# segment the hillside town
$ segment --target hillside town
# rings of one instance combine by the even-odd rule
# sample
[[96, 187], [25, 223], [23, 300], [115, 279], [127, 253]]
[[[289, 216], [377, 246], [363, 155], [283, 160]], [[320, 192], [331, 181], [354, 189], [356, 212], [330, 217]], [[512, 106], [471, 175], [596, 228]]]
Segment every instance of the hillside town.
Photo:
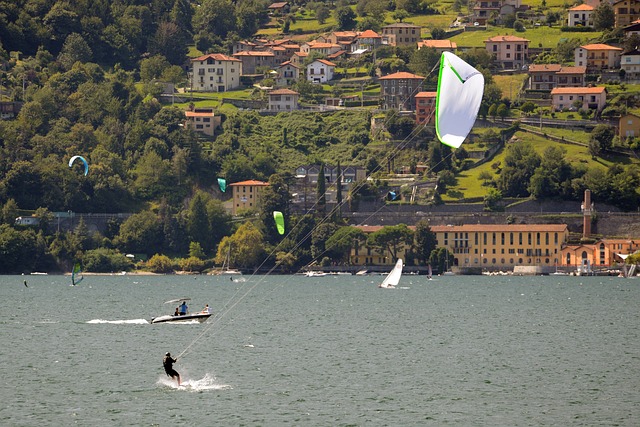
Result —
[[[284, 31], [273, 36], [254, 35], [229, 41], [228, 50], [216, 49], [187, 57], [179, 67], [187, 77], [171, 82], [155, 77], [144, 83], [155, 89], [151, 98], [168, 111], [176, 103], [182, 105], [176, 130], [191, 138], [218, 173], [224, 172], [214, 159], [230, 116], [222, 106], [232, 106], [234, 111], [268, 117], [295, 112], [325, 114], [354, 111], [367, 111], [369, 134], [360, 138], [402, 148], [402, 138], [416, 144], [418, 129], [432, 132], [435, 125], [437, 66], [443, 52], [470, 56], [486, 76], [520, 76], [522, 84], [509, 87], [510, 94], [498, 94], [491, 105], [483, 105], [478, 115], [478, 127], [498, 128], [500, 143], [483, 145], [482, 135], [475, 133], [468, 140], [480, 140], [480, 149], [464, 150], [456, 159], [456, 173], [490, 162], [497, 153], [516, 143], [521, 124], [530, 126], [523, 131], [547, 137], [542, 125], [563, 128], [570, 122], [555, 119], [558, 113], [576, 113], [584, 120], [570, 125], [588, 131], [606, 123], [619, 141], [631, 141], [640, 136], [640, 117], [631, 109], [607, 111], [612, 99], [606, 83], [631, 84], [640, 78], [640, 22], [628, 0], [607, 4], [592, 0], [566, 9], [566, 15], [544, 14], [518, 0], [476, 1], [468, 7], [468, 14], [459, 13], [445, 30], [413, 24], [407, 15], [375, 28], [339, 29], [301, 36]], [[387, 227], [407, 227], [413, 234], [421, 221], [427, 223], [445, 254], [439, 258], [438, 270], [466, 274], [507, 271], [518, 274], [548, 274], [559, 270], [584, 274], [623, 272], [620, 267], [639, 250], [637, 216], [607, 201], [592, 200], [590, 187], [580, 184], [571, 190], [575, 199], [560, 204], [543, 198], [500, 198], [496, 204], [474, 200], [442, 203], [440, 192], [447, 183], [424, 158], [411, 164], [405, 160], [383, 159], [374, 167], [346, 159], [344, 163], [326, 162], [299, 163], [283, 172], [288, 175], [286, 215], [316, 215], [320, 201], [329, 211], [338, 210], [344, 226], [360, 230], [366, 238]], [[550, 50], [531, 44], [522, 22], [534, 28], [561, 21], [563, 30], [587, 33], [602, 26], [603, 6], [611, 7], [611, 26], [623, 36], [614, 43], [588, 43], [572, 46], [572, 61], [544, 61]], [[415, 241], [406, 241], [393, 247], [354, 245], [343, 259], [311, 260], [306, 267], [380, 267], [385, 269], [401, 257], [422, 272], [431, 261], [416, 255]], [[275, 191], [267, 176], [243, 174], [241, 179], [229, 181], [230, 198], [211, 184], [207, 195], [223, 203], [226, 214], [238, 221], [264, 209], [263, 192]], [[105, 217], [77, 211], [52, 209], [54, 219], [48, 221], [48, 229], [72, 231], [80, 219], [95, 232], [106, 233], [109, 217], [125, 223], [133, 213], [108, 213]], [[271, 23], [287, 23], [300, 4], [279, 1], [265, 7]], [[25, 228], [41, 226], [34, 208], [19, 206], [25, 213], [16, 217], [14, 225]], [[23, 101], [0, 101], [3, 120], [19, 119]], [[482, 39], [482, 47], [459, 46], [452, 38], [467, 33]], [[413, 126], [406, 134], [390, 131], [390, 113]], [[365, 183], [376, 181], [379, 194], [360, 199], [355, 192]], [[216, 264], [222, 259], [225, 247], [219, 239], [213, 246], [207, 242], [205, 251], [216, 251]], [[484, 34], [490, 26], [515, 29], [516, 34]], [[406, 65], [418, 57], [423, 73], [414, 73]], [[177, 160], [165, 148], [151, 148], [176, 164]], [[563, 137], [548, 137], [552, 141], [587, 146]], [[522, 115], [510, 117], [510, 108], [521, 108]], [[20, 52], [10, 52], [15, 63], [21, 59]], [[490, 166], [499, 173], [503, 166], [495, 161]], [[193, 148], [181, 154], [191, 160]], [[218, 104], [210, 107], [213, 93]], [[287, 127], [281, 139], [287, 142]], [[144, 262], [151, 254], [140, 254]], [[593, 159], [601, 152], [590, 151]], [[129, 176], [141, 176], [138, 170]]]

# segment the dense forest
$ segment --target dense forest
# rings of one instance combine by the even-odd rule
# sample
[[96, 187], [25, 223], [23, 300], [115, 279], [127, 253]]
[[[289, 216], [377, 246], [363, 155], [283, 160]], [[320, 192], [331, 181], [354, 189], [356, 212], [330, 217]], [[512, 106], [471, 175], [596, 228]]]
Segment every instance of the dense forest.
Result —
[[[267, 256], [267, 266], [277, 263], [285, 270], [294, 271], [312, 260], [347, 262], [350, 248], [361, 244], [394, 252], [400, 244], [410, 244], [416, 261], [444, 265], [447, 254], [433, 248], [427, 226], [415, 231], [391, 227], [367, 237], [344, 225], [337, 214], [325, 223], [322, 215], [297, 217], [290, 214], [288, 186], [295, 168], [302, 164], [354, 164], [365, 166], [369, 173], [381, 170], [387, 146], [371, 138], [371, 113], [363, 110], [321, 114], [300, 112], [264, 117], [254, 112], [239, 112], [225, 117], [221, 132], [211, 149], [204, 149], [197, 135], [183, 127], [184, 110], [159, 103], [152, 80], [158, 78], [180, 84], [186, 78], [185, 65], [190, 44], [202, 51], [229, 52], [232, 41], [251, 36], [267, 21], [266, 1], [203, 0], [196, 5], [188, 0], [81, 0], [77, 1], [15, 0], [0, 2], [0, 59], [2, 66], [0, 93], [3, 101], [19, 101], [24, 104], [16, 119], [0, 121], [0, 253], [0, 273], [67, 270], [76, 260], [92, 271], [118, 271], [133, 268], [127, 253], [141, 254], [150, 260], [137, 266], [160, 272], [177, 270], [202, 271], [220, 264], [230, 247], [238, 268], [258, 267]], [[625, 208], [637, 206], [640, 172], [629, 165], [597, 174], [565, 163], [561, 149], [538, 156], [525, 144], [512, 147], [509, 161], [504, 164], [493, 195], [578, 198], [585, 186]], [[415, 129], [412, 120], [386, 112], [387, 139], [410, 140], [402, 156], [410, 166], [422, 161], [432, 166], [431, 172], [440, 172], [440, 192], [455, 180], [454, 173], [465, 164], [465, 149], [452, 154], [434, 140], [432, 131]], [[261, 212], [246, 212], [244, 221], [233, 221], [221, 205], [228, 197], [213, 185], [220, 176], [231, 182], [255, 178], [271, 182]], [[112, 221], [105, 233], [90, 233], [81, 221], [71, 233], [52, 230], [52, 211], [92, 213], [133, 213], [126, 221]], [[276, 232], [270, 215], [274, 209], [284, 212], [288, 228], [297, 230], [283, 241]], [[15, 226], [16, 216], [34, 213], [41, 221], [36, 227]], [[81, 154], [89, 163], [89, 174], [68, 165], [70, 157]], [[415, 66], [434, 59], [425, 52], [412, 58]], [[501, 97], [492, 85], [484, 94], [492, 103]], [[484, 61], [470, 52], [468, 61]]]

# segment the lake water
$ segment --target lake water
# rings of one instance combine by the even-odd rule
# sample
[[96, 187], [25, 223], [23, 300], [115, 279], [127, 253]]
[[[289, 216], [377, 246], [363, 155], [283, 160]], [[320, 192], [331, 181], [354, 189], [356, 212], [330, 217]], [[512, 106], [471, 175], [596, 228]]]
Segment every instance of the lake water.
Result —
[[[639, 322], [640, 280], [609, 277], [524, 277], [446, 276], [428, 280], [423, 276], [403, 276], [399, 290], [377, 290], [381, 276], [334, 276], [309, 278], [301, 276], [244, 276], [245, 282], [233, 282], [227, 277], [197, 276], [86, 276], [81, 285], [71, 288], [69, 276], [0, 276], [0, 293], [4, 306], [0, 329], [1, 356], [0, 426], [172, 426], [176, 425], [269, 426], [485, 426], [640, 426], [640, 341]], [[184, 296], [192, 298], [190, 309], [199, 311], [207, 302], [219, 316], [201, 324], [148, 324], [150, 317], [174, 312], [175, 305], [162, 302]], [[175, 355], [185, 352], [175, 366], [188, 386], [179, 388], [164, 375], [161, 362], [166, 351]]]

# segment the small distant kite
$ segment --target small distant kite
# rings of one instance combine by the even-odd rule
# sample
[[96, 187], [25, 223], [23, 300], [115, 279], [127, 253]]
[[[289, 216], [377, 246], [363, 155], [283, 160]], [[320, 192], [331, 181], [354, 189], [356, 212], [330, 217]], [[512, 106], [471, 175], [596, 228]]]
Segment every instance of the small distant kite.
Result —
[[454, 148], [459, 148], [475, 123], [484, 92], [484, 77], [480, 72], [460, 58], [450, 52], [443, 52], [441, 57], [437, 91], [435, 119], [437, 136], [442, 143]]
[[282, 212], [278, 211], [274, 211], [273, 214], [274, 218], [277, 228], [279, 234], [282, 235], [284, 234], [285, 230], [284, 218]]
[[222, 178], [218, 178], [218, 184], [220, 188], [221, 191], [224, 192], [226, 191], [226, 180]]
[[84, 157], [75, 155], [71, 158], [69, 162], [69, 167], [71, 168], [73, 164], [76, 159], [80, 159], [83, 162], [84, 166], [84, 176], [87, 176], [89, 168], [88, 163]]

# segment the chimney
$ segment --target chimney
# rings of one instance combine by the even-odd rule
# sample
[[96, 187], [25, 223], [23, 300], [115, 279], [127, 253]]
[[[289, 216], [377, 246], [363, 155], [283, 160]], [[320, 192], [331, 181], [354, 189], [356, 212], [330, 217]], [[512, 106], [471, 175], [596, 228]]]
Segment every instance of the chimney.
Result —
[[584, 195], [584, 199], [582, 207], [583, 215], [583, 238], [588, 238], [591, 234], [591, 219], [592, 207], [590, 190], [586, 188]]

